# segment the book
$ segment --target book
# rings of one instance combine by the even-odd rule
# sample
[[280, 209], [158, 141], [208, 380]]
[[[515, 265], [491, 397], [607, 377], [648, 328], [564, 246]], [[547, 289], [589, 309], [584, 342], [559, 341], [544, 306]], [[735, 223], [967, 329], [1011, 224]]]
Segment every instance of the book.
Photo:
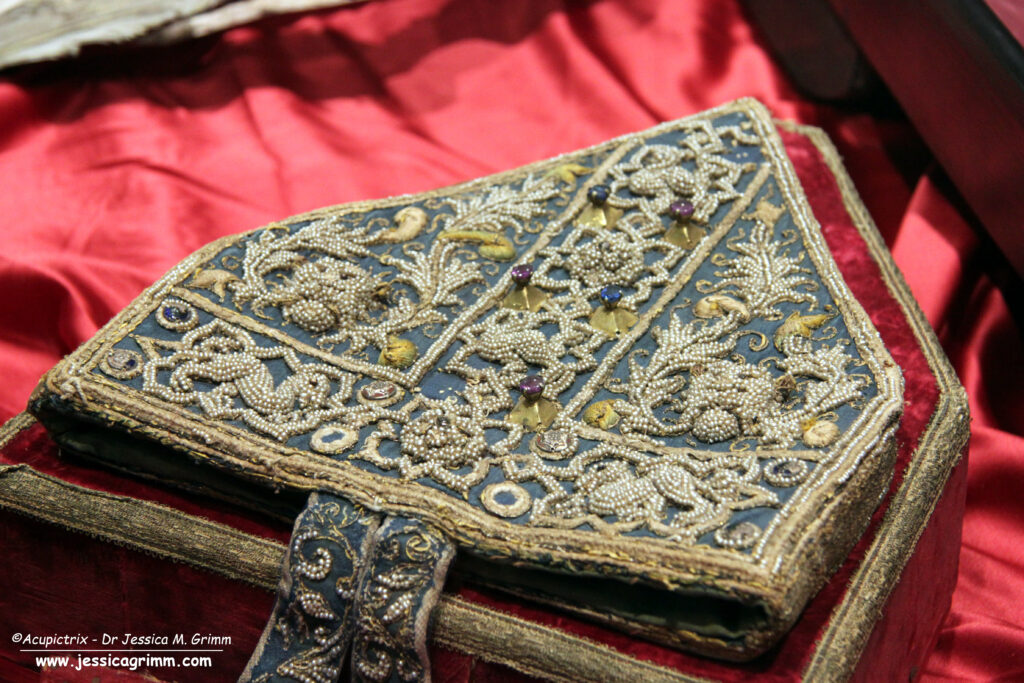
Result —
[[[373, 538], [403, 519], [456, 555], [457, 570], [481, 583], [597, 620], [654, 641], [724, 659], [749, 660], [777, 643], [861, 534], [891, 479], [903, 397], [901, 373], [837, 270], [768, 111], [751, 99], [742, 101], [509, 172], [433, 192], [330, 207], [210, 244], [181, 263], [42, 379], [30, 408], [65, 449], [124, 470], [208, 492], [280, 516], [298, 516], [306, 492], [317, 492], [296, 529], [325, 501], [371, 520], [357, 538]], [[377, 546], [370, 541], [358, 556], [374, 567]], [[439, 571], [451, 558], [447, 550], [437, 553]]]

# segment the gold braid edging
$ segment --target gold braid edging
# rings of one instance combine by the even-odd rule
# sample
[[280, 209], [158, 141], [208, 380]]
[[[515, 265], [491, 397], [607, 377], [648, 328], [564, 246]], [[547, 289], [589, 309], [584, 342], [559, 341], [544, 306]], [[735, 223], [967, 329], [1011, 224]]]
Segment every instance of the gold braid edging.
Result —
[[847, 211], [875, 261], [891, 294], [900, 304], [937, 382], [940, 394], [936, 408], [920, 438], [901, 485], [891, 500], [884, 519], [860, 567], [852, 578], [844, 600], [835, 608], [828, 626], [803, 677], [809, 680], [845, 680], [852, 675], [873, 628], [928, 522], [954, 467], [958, 464], [969, 435], [969, 412], [966, 394], [927, 320], [894, 262], [842, 164], [838, 153], [826, 134], [819, 128], [780, 121], [779, 127], [805, 136], [817, 147], [837, 182]]
[[[120, 545], [181, 562], [261, 587], [276, 584], [284, 546], [276, 542], [248, 534], [228, 526], [188, 514], [167, 506], [85, 488], [36, 471], [26, 465], [0, 465], [0, 507]], [[0, 433], [0, 448], [18, 429], [8, 434]], [[21, 428], [33, 423], [30, 417]]]

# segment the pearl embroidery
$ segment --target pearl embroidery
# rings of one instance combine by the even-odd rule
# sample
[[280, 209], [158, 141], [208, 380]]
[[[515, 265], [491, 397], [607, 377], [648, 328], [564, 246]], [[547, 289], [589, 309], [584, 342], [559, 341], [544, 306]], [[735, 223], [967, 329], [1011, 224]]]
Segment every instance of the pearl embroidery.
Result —
[[309, 504], [298, 519], [279, 586], [278, 598], [256, 659], [251, 664], [251, 676], [245, 679], [253, 683], [266, 683], [272, 680], [292, 680], [302, 683], [329, 683], [338, 680], [353, 631], [353, 601], [360, 575], [358, 552], [366, 535], [373, 532], [376, 523], [360, 509], [323, 494], [314, 494]]
[[[488, 485], [481, 494], [481, 502], [486, 509], [502, 517], [511, 518], [519, 517], [530, 509], [532, 500], [529, 494], [522, 486], [509, 482], [504, 482]], [[498, 496], [508, 496], [513, 499], [509, 502], [502, 502]]]
[[715, 541], [720, 545], [724, 547], [736, 549], [746, 549], [753, 545], [761, 535], [762, 529], [752, 522], [742, 522], [738, 524], [717, 530], [714, 535]]
[[367, 580], [361, 591], [352, 650], [353, 679], [383, 683], [387, 681], [419, 681], [428, 679], [430, 663], [427, 658], [425, 618], [436, 602], [445, 571], [454, 553], [453, 545], [433, 529], [411, 520], [392, 517], [385, 520], [375, 537], [375, 546]]
[[[626, 139], [621, 161], [569, 174], [551, 173], [406, 206], [392, 214], [340, 213], [256, 233], [240, 242], [239, 274], [192, 284], [218, 297], [208, 308], [177, 290], [153, 312], [159, 325], [182, 333], [180, 341], [138, 341], [145, 349], [144, 391], [171, 403], [198, 407], [209, 419], [237, 421], [280, 442], [308, 434], [312, 451], [375, 467], [403, 480], [426, 479], [502, 518], [528, 516], [524, 523], [622, 534], [641, 529], [691, 544], [710, 532], [723, 548], [747, 549], [762, 532], [729, 522], [737, 510], [780, 507], [775, 490], [807, 482], [814, 458], [778, 457], [780, 449], [829, 448], [844, 438], [834, 413], [863, 399], [872, 378], [850, 370], [863, 363], [838, 336], [820, 289], [833, 291], [834, 274], [814, 275], [795, 230], [781, 226], [788, 207], [774, 198], [778, 183], [750, 191], [758, 164], [730, 157], [737, 146], [761, 144], [751, 131], [707, 121], [692, 124], [674, 144]], [[516, 389], [528, 374], [544, 377], [538, 398], [550, 411], [535, 437], [507, 418], [518, 409]], [[706, 223], [699, 240], [683, 249], [663, 239], [667, 228], [690, 218]], [[664, 291], [680, 292], [701, 259], [713, 264], [713, 277], [689, 285], [693, 298], [662, 299]], [[616, 221], [579, 221], [581, 213], [596, 206], [616, 211]], [[200, 326], [198, 308], [212, 312], [219, 305], [233, 314]], [[523, 305], [501, 306], [529, 286], [537, 291]], [[102, 372], [122, 380], [111, 356], [99, 361]], [[423, 381], [447, 377], [452, 389], [427, 388]], [[275, 327], [287, 334], [262, 335], [252, 330]], [[738, 224], [718, 231], [723, 214]], [[481, 484], [498, 469], [504, 481]], [[649, 349], [630, 348], [646, 334]], [[604, 325], [611, 314], [621, 314], [622, 323]]]
[[105, 373], [117, 379], [128, 380], [138, 376], [143, 372], [144, 359], [140, 353], [125, 349], [113, 349], [102, 358], [99, 364], [100, 369]]
[[769, 461], [764, 465], [764, 476], [766, 481], [773, 486], [783, 488], [795, 486], [803, 481], [811, 470], [806, 462], [793, 458], [778, 459]]
[[185, 302], [178, 299], [168, 298], [159, 306], [156, 318], [158, 324], [172, 331], [183, 332], [193, 329], [198, 323], [198, 316], [194, 308]]

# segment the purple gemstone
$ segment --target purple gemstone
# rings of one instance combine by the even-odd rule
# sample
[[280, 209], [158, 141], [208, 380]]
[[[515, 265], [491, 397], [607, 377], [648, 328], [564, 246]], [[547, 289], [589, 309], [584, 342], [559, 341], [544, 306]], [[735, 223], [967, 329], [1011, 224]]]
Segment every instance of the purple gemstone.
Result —
[[515, 266], [511, 270], [511, 276], [516, 285], [521, 286], [528, 284], [534, 272], [533, 265], [525, 264]]
[[678, 201], [670, 204], [668, 208], [668, 213], [673, 219], [680, 220], [686, 219], [692, 216], [695, 210], [693, 204], [687, 201]]
[[539, 375], [529, 375], [520, 382], [519, 389], [525, 398], [530, 399], [539, 397], [543, 391], [544, 387], [544, 379]]
[[185, 322], [189, 317], [189, 310], [179, 305], [171, 303], [163, 308], [163, 317], [170, 322]]

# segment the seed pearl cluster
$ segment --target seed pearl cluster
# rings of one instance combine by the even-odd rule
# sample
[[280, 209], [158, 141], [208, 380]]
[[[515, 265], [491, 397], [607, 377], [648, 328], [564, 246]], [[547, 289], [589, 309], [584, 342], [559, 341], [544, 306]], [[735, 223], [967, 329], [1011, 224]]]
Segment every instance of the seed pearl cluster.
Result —
[[378, 656], [371, 660], [360, 657], [355, 663], [361, 678], [363, 678], [374, 683], [386, 681], [391, 670], [392, 666], [391, 658], [379, 653]]
[[700, 415], [694, 422], [691, 432], [696, 439], [709, 443], [714, 443], [732, 439], [740, 434], [740, 422], [734, 414], [722, 408], [716, 407], [711, 407]]
[[742, 434], [749, 435], [759, 434], [763, 428], [757, 422], [768, 413], [775, 400], [776, 393], [774, 379], [768, 371], [760, 367], [728, 360], [712, 362], [703, 372], [693, 379], [684, 401], [682, 419], [687, 422], [692, 421], [692, 432], [695, 437], [709, 444], [732, 439]]
[[483, 333], [472, 345], [471, 349], [482, 358], [493, 362], [504, 363], [507, 368], [510, 362], [522, 367], [524, 362], [544, 367], [554, 367], [566, 352], [565, 346], [558, 337], [549, 338], [540, 330], [531, 328], [531, 323], [536, 325], [539, 318], [535, 314], [519, 313], [512, 313], [501, 316], [487, 323]]
[[620, 460], [616, 460], [592, 469], [578, 479], [577, 485], [582, 493], [586, 494], [586, 507], [591, 513], [603, 516], [613, 515], [625, 522], [662, 517], [665, 510], [666, 499], [658, 490], [651, 478], [634, 474], [626, 463]]
[[731, 526], [721, 528], [715, 531], [714, 535], [714, 539], [716, 543], [723, 547], [734, 549], [745, 549], [750, 547], [760, 538], [762, 531], [759, 526], [751, 522], [741, 522]]
[[374, 578], [374, 584], [369, 590], [372, 601], [378, 604], [385, 605], [389, 614], [394, 615], [407, 615], [411, 610], [415, 602], [415, 596], [407, 592], [402, 593], [397, 597], [389, 601], [394, 590], [388, 586], [392, 583], [389, 579], [388, 573], [379, 573]]
[[412, 421], [401, 431], [401, 450], [415, 462], [431, 462], [453, 469], [477, 461], [485, 453], [487, 445], [482, 428], [474, 424], [470, 418], [458, 415], [439, 409], [430, 409]]
[[[312, 581], [324, 581], [331, 572], [331, 553], [325, 548], [316, 548], [313, 552], [316, 558], [312, 563], [301, 556], [303, 546], [308, 542], [317, 540], [317, 533], [315, 529], [307, 528], [301, 532], [293, 540], [293, 572]], [[306, 588], [300, 582], [296, 587], [296, 596], [303, 611], [311, 616], [325, 620], [333, 620], [338, 617], [322, 595]], [[295, 560], [296, 556], [303, 559]]]
[[[303, 683], [321, 683], [339, 680], [341, 669], [340, 665], [335, 663], [342, 659], [343, 653], [336, 646], [327, 650], [326, 654], [312, 656], [304, 655], [298, 666], [294, 666], [290, 660], [281, 664], [278, 671], [281, 675]], [[316, 630], [316, 636], [324, 640], [326, 636], [321, 627]]]
[[302, 532], [293, 539], [293, 552], [295, 556], [300, 558], [295, 565], [295, 572], [313, 581], [321, 581], [327, 578], [333, 567], [331, 554], [326, 548], [316, 547], [313, 552], [314, 559], [310, 560], [301, 554], [303, 545], [308, 541], [317, 537], [317, 532], [311, 529]]
[[353, 655], [352, 666], [361, 678], [373, 681], [402, 680], [419, 680], [428, 663], [419, 656], [423, 636], [415, 627], [430, 606], [424, 602], [425, 595], [433, 589], [439, 589], [437, 567], [444, 555], [444, 542], [404, 525], [387, 531], [377, 540], [373, 560], [372, 578], [364, 591], [358, 612], [352, 650]]
[[781, 488], [791, 487], [803, 482], [810, 470], [809, 466], [806, 462], [793, 458], [774, 460], [765, 463], [763, 470], [765, 480], [773, 486]]
[[319, 301], [309, 301], [304, 299], [282, 308], [282, 315], [286, 321], [293, 323], [306, 330], [315, 333], [324, 332], [335, 327], [337, 323], [337, 316], [327, 304]]
[[589, 287], [595, 287], [611, 284], [631, 286], [645, 269], [643, 246], [630, 239], [628, 235], [620, 231], [595, 231], [594, 239], [580, 246], [565, 259], [564, 266], [573, 278], [583, 282]]
[[368, 318], [370, 310], [381, 305], [379, 294], [386, 285], [383, 274], [374, 276], [358, 265], [329, 257], [323, 257], [318, 260], [305, 263], [296, 268], [290, 281], [274, 290], [274, 297], [283, 303], [282, 314], [285, 319], [312, 333], [321, 333], [332, 329], [348, 327]]

